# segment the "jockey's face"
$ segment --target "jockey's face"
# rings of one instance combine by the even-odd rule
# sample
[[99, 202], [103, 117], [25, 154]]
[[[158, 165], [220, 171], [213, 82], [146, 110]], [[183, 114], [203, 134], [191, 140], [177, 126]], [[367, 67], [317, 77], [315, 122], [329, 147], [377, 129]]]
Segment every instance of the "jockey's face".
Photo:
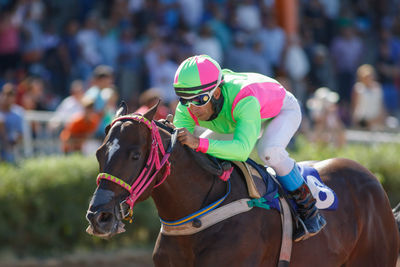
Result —
[[[189, 108], [190, 110], [199, 120], [204, 121], [208, 120], [213, 114], [214, 112], [212, 105], [212, 101], [209, 101], [208, 103], [202, 106], [190, 105]], [[221, 92], [220, 88], [218, 87], [215, 91], [213, 95], [213, 96], [215, 99], [219, 99]]]

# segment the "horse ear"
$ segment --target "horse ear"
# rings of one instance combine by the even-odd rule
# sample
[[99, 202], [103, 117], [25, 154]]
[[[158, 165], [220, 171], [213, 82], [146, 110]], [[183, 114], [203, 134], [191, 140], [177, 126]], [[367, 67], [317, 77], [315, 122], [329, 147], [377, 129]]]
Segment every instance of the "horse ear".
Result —
[[105, 128], [105, 135], [108, 135], [108, 133], [111, 127], [111, 124], [108, 124]]
[[117, 111], [115, 115], [115, 118], [129, 114], [128, 113], [128, 108], [125, 102], [126, 101], [121, 101], [120, 106], [119, 104], [119, 109]]
[[153, 118], [161, 101], [160, 99], [159, 99], [157, 104], [156, 104], [147, 111], [143, 116], [147, 119], [151, 121], [152, 119], [153, 121]]

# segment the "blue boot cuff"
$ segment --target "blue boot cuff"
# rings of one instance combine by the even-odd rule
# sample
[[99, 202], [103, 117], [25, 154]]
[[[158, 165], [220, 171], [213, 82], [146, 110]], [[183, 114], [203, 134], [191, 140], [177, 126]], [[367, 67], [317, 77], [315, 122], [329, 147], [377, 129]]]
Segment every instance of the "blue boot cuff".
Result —
[[297, 164], [294, 164], [294, 166], [290, 173], [284, 176], [277, 176], [278, 180], [287, 191], [293, 191], [299, 188], [304, 182], [304, 180], [299, 171]]

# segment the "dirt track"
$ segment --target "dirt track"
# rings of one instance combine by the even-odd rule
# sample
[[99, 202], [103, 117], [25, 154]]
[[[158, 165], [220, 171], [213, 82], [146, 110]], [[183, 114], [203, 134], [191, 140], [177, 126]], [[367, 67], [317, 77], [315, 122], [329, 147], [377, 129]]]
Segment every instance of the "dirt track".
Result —
[[[5, 267], [76, 267], [124, 267], [128, 266], [133, 267], [153, 267], [151, 256], [151, 251], [148, 250], [138, 251], [125, 250], [117, 253], [109, 253], [99, 252], [87, 254], [67, 256], [59, 259], [53, 259], [42, 260], [32, 259], [17, 261], [12, 261], [0, 262], [0, 266]], [[400, 256], [399, 258], [396, 267], [400, 267]]]
[[121, 250], [123, 251], [110, 253], [108, 252], [99, 252], [76, 254], [59, 258], [54, 258], [42, 260], [34, 259], [14, 260], [0, 261], [0, 266], [5, 267], [77, 267], [124, 267], [128, 266], [133, 267], [152, 267], [153, 265], [150, 250]]

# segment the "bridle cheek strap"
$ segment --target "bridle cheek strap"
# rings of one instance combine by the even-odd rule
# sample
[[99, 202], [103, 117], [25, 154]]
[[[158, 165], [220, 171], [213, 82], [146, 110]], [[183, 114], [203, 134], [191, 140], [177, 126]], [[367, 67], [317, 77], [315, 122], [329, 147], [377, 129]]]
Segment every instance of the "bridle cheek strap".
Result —
[[[133, 120], [144, 123], [151, 131], [152, 142], [150, 154], [145, 166], [138, 177], [132, 185], [132, 186], [120, 179], [112, 175], [105, 173], [100, 173], [97, 178], [97, 185], [99, 185], [101, 179], [108, 180], [117, 184], [127, 190], [131, 194], [125, 199], [131, 210], [137, 200], [153, 181], [165, 164], [166, 168], [162, 178], [153, 188], [155, 188], [162, 184], [170, 173], [170, 163], [168, 160], [170, 153], [166, 153], [157, 127], [154, 121], [151, 122], [142, 116], [134, 114], [129, 116], [123, 116], [116, 119], [111, 123], [111, 128], [117, 121], [124, 120]], [[159, 151], [163, 157], [160, 162]], [[151, 174], [155, 166], [155, 172], [151, 175]]]

